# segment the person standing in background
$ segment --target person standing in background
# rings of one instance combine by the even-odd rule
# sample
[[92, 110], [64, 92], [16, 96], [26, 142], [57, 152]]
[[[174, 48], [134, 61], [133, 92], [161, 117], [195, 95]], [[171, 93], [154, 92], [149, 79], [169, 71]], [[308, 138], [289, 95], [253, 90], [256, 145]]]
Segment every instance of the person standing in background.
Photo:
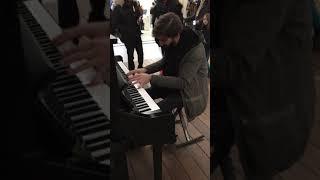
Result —
[[[79, 10], [77, 2], [77, 0], [59, 0], [57, 1], [58, 5], [58, 13], [59, 25], [63, 28], [68, 28], [73, 27], [78, 25], [80, 20]], [[89, 14], [88, 22], [97, 22], [106, 21], [106, 18], [104, 12], [105, 12], [106, 4], [106, 0], [90, 0], [91, 10]]]
[[204, 43], [206, 54], [207, 60], [209, 59], [210, 55], [210, 15], [211, 14], [207, 13], [203, 16], [201, 31], [202, 31], [205, 42]]
[[153, 7], [150, 9], [150, 13], [152, 16], [152, 26], [154, 26], [156, 19], [158, 19], [160, 16], [169, 12], [172, 12], [179, 16], [179, 17], [182, 23], [183, 22], [182, 5], [178, 0], [156, 0]]
[[111, 17], [111, 24], [113, 31], [118, 32], [120, 37], [119, 37], [121, 41], [125, 44], [127, 50], [128, 60], [128, 69], [131, 70], [135, 69], [134, 58], [134, 49], [136, 49], [138, 57], [138, 68], [143, 68], [143, 49], [142, 45], [141, 32], [139, 22], [139, 20], [142, 15], [142, 8], [138, 5], [136, 1], [130, 0], [124, 0], [124, 4], [120, 1], [115, 1], [116, 6], [112, 12]]

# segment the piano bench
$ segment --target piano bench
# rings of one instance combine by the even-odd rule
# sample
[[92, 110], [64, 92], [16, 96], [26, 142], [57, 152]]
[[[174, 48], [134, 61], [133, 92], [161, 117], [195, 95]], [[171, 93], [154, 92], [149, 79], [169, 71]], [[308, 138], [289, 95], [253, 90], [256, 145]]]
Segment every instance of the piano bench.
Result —
[[184, 133], [185, 139], [185, 141], [181, 143], [177, 144], [176, 145], [177, 148], [183, 147], [189, 145], [197, 143], [203, 140], [204, 136], [205, 135], [201, 135], [197, 137], [192, 138], [188, 130], [188, 123], [189, 123], [187, 119], [185, 114], [184, 113], [183, 108], [177, 108], [173, 114], [174, 114], [174, 117], [177, 117], [178, 114], [180, 119], [176, 120], [176, 124], [181, 124]]

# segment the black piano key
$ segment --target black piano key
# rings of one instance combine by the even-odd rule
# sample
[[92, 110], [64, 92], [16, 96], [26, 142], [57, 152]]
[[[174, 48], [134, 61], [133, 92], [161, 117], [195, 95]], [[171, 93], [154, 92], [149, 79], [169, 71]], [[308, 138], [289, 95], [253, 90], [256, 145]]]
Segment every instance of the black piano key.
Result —
[[[59, 98], [66, 98], [75, 94], [76, 93], [80, 93], [85, 91], [86, 92], [88, 91], [83, 87], [78, 87], [80, 88], [71, 89], [63, 91], [55, 92], [53, 93]], [[54, 89], [50, 87], [52, 90], [53, 92], [54, 90]]]
[[51, 42], [46, 42], [48, 43], [43, 43], [41, 44], [41, 48], [52, 47], [53, 48], [57, 48], [54, 46], [53, 45]]
[[145, 112], [151, 110], [150, 108], [144, 108], [146, 109], [142, 109], [138, 111], [142, 113], [143, 112]]
[[56, 80], [59, 81], [59, 80], [63, 80], [69, 78], [76, 78], [75, 75], [71, 74], [64, 74], [60, 76], [57, 76]]
[[68, 76], [67, 78], [67, 76], [64, 78], [59, 79], [55, 79], [55, 80], [52, 84], [52, 85], [62, 83], [66, 81], [75, 81], [79, 83], [82, 82], [77, 78], [75, 77], [77, 76], [71, 75], [73, 76]]
[[98, 143], [102, 141], [104, 141], [110, 138], [110, 133], [106, 133], [108, 134], [104, 134], [100, 136], [92, 137], [91, 135], [91, 138], [88, 138], [88, 136], [84, 137], [83, 139], [86, 145], [88, 146]]
[[58, 57], [62, 58], [62, 54], [61, 56], [60, 52], [56, 51], [56, 50], [49, 46], [48, 47], [44, 47], [40, 49], [47, 55], [47, 57], [51, 58]]
[[104, 140], [108, 138], [110, 138], [110, 130], [106, 130], [108, 131], [101, 131], [91, 134], [82, 136], [82, 138], [85, 143], [85, 144], [89, 144], [96, 143], [102, 140]]
[[56, 54], [51, 54], [46, 57], [50, 58], [61, 58], [62, 60], [63, 56], [59, 53], [54, 53]]
[[99, 114], [94, 114], [94, 112], [91, 112], [93, 113], [89, 116], [84, 117], [84, 118], [73, 120], [71, 116], [71, 120], [74, 125], [75, 124], [83, 123], [91, 121], [91, 120], [103, 117], [105, 118], [105, 115], [101, 113]]
[[97, 124], [104, 122], [106, 122], [110, 123], [110, 119], [109, 121], [105, 116], [98, 116], [100, 117], [88, 119], [87, 121], [77, 122], [73, 123], [73, 125], [74, 129], [78, 129], [86, 127]]
[[90, 111], [92, 112], [88, 112], [81, 114], [73, 116], [70, 117], [70, 119], [74, 122], [81, 122], [86, 120], [90, 120], [90, 119], [102, 116], [104, 116], [104, 114], [100, 111]]
[[37, 37], [41, 38], [44, 37], [42, 38], [47, 38], [48, 40], [48, 37], [46, 33], [42, 30], [39, 28], [35, 28], [31, 29], [34, 36], [37, 38]]
[[76, 102], [64, 104], [64, 109], [65, 107], [68, 111], [69, 110], [85, 106], [92, 104], [95, 104], [95, 101], [91, 100], [93, 99], [92, 98], [81, 100], [80, 100]]
[[74, 78], [75, 79], [67, 79], [63, 81], [58, 81], [51, 84], [52, 87], [55, 88], [64, 87], [69, 85], [78, 83], [78, 84], [82, 82], [78, 79]]
[[80, 88], [84, 86], [83, 85], [79, 83], [75, 84], [74, 84], [62, 87], [56, 88], [55, 88], [52, 90], [56, 93], [67, 91], [74, 89]]
[[142, 96], [139, 94], [130, 94], [130, 97], [133, 98], [138, 98]]
[[65, 98], [71, 96], [76, 93], [86, 92], [88, 91], [84, 88], [78, 88], [80, 89], [76, 89], [64, 92], [60, 92], [55, 94], [58, 98]]
[[136, 106], [138, 110], [150, 107], [147, 105], [149, 104], [141, 104], [143, 105]]
[[60, 60], [56, 59], [53, 60], [49, 59], [55, 69], [59, 69], [57, 68], [61, 67], [61, 65]]
[[142, 103], [146, 103], [144, 99], [141, 97], [137, 98], [132, 98], [132, 102], [133, 102], [137, 104]]
[[55, 49], [49, 48], [51, 49], [44, 50], [44, 51], [48, 56], [51, 55], [57, 54], [61, 55], [60, 52], [59, 52]]
[[40, 25], [39, 24], [35, 22], [36, 23], [32, 23], [28, 25], [30, 30], [34, 31], [32, 32], [38, 31], [40, 31], [44, 32]]
[[[106, 151], [107, 152], [101, 152], [102, 153], [104, 154], [100, 154], [100, 152], [100, 151], [104, 151], [103, 150], [99, 150], [99, 151], [92, 152], [92, 156], [93, 156], [95, 160], [99, 161], [103, 161], [107, 159], [110, 159], [110, 152]], [[96, 152], [97, 154], [98, 155], [95, 154]], [[98, 154], [99, 153], [99, 156]]]
[[101, 109], [95, 104], [91, 104], [86, 106], [85, 106], [77, 108], [78, 109], [73, 109], [67, 112], [69, 116], [73, 116], [79, 114], [80, 114], [91, 111], [96, 111]]
[[46, 39], [38, 39], [38, 41], [40, 44], [51, 43], [50, 40]]
[[109, 123], [105, 122], [101, 124], [96, 124], [92, 126], [87, 127], [82, 129], [78, 129], [77, 132], [78, 134], [83, 135], [91, 134], [99, 131], [106, 131], [111, 128]]
[[138, 99], [132, 99], [132, 100], [135, 104], [146, 103], [144, 99], [140, 98]]
[[84, 93], [80, 94], [75, 95], [77, 96], [69, 97], [70, 98], [59, 99], [60, 102], [65, 104], [66, 103], [74, 102], [80, 99], [87, 99], [91, 97], [88, 93]]
[[53, 60], [49, 59], [49, 60], [53, 66], [55, 70], [67, 69], [70, 67], [68, 66], [62, 66], [60, 60]]
[[94, 144], [92, 144], [88, 146], [86, 146], [88, 150], [92, 152], [95, 151], [102, 149], [107, 148], [111, 146], [110, 140], [108, 139], [105, 140]]
[[133, 100], [143, 100], [144, 101], [143, 97], [141, 95], [138, 97], [132, 97]]
[[37, 41], [42, 42], [42, 41], [49, 42], [51, 41], [47, 38], [49, 37], [44, 36], [42, 37], [37, 37]]

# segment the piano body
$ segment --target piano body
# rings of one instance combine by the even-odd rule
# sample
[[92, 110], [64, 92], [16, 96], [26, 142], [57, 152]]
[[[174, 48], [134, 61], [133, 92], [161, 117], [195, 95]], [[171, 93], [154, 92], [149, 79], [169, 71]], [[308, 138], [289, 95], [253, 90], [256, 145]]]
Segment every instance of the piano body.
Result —
[[[37, 133], [37, 142], [34, 146], [34, 152], [30, 152], [26, 153], [25, 158], [30, 170], [42, 177], [50, 178], [54, 179], [59, 178], [94, 179], [107, 179], [111, 176], [110, 169], [112, 167], [111, 158], [111, 142], [110, 133], [111, 128], [110, 113], [110, 89], [106, 84], [90, 87], [85, 86], [95, 74], [95, 70], [91, 69], [74, 75], [66, 73], [67, 67], [60, 62], [62, 58], [61, 50], [74, 46], [70, 41], [61, 47], [56, 47], [52, 44], [51, 39], [61, 33], [61, 29], [41, 4], [37, 1], [23, 1], [18, 4], [18, 12], [26, 66], [29, 73], [28, 90], [34, 103], [34, 115]], [[75, 63], [70, 66], [76, 66], [80, 64]]]
[[139, 85], [134, 85], [128, 82], [128, 79], [126, 73], [130, 72], [121, 60], [122, 56], [117, 56], [113, 58], [115, 62], [117, 81], [116, 87], [119, 91], [118, 95], [121, 99], [118, 111], [117, 109], [118, 117], [112, 123], [112, 133], [115, 138], [120, 141], [126, 141], [128, 144], [128, 148], [147, 145], [153, 145], [153, 154], [154, 180], [162, 180], [162, 148], [164, 144], [172, 144], [176, 142], [175, 125], [175, 121], [173, 115], [170, 113], [162, 112], [158, 106], [145, 90], [144, 88], [139, 88]]

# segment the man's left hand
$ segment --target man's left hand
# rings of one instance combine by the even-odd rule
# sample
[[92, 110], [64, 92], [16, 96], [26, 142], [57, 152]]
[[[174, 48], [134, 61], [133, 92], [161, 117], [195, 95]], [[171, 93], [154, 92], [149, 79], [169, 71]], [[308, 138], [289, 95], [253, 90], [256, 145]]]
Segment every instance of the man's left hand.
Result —
[[138, 84], [139, 82], [140, 86], [141, 87], [142, 87], [151, 81], [151, 75], [146, 73], [136, 73], [138, 74], [130, 75], [129, 78], [130, 82], [134, 83], [132, 84]]

